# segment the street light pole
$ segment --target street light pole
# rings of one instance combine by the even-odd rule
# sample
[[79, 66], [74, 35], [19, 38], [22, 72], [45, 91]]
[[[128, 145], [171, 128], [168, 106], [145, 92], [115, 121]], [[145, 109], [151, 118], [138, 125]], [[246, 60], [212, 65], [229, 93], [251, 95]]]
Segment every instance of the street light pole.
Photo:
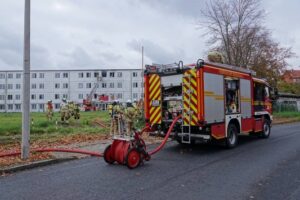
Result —
[[25, 5], [24, 26], [24, 40], [23, 71], [23, 92], [22, 99], [23, 97], [22, 108], [22, 135], [21, 154], [21, 159], [25, 159], [29, 158], [29, 154], [30, 148], [29, 149], [30, 129], [30, 0], [25, 0]]

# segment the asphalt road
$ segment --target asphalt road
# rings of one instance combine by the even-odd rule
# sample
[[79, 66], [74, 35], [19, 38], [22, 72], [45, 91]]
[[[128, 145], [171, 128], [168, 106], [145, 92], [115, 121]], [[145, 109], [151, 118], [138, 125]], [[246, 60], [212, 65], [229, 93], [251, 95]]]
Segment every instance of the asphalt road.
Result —
[[174, 142], [169, 143], [166, 148], [153, 157], [151, 161], [135, 170], [130, 170], [126, 167], [117, 165], [109, 166], [102, 159], [94, 158], [82, 159], [21, 172], [0, 178], [0, 200], [45, 200], [77, 200], [82, 199], [86, 200], [113, 199], [198, 199], [223, 199], [270, 199], [274, 200], [279, 199], [300, 199], [300, 123], [297, 124], [280, 125], [272, 127], [272, 136], [268, 139], [261, 139], [254, 137], [241, 137], [237, 148], [230, 150], [224, 150], [221, 146], [211, 145], [198, 145], [194, 147], [184, 147]]

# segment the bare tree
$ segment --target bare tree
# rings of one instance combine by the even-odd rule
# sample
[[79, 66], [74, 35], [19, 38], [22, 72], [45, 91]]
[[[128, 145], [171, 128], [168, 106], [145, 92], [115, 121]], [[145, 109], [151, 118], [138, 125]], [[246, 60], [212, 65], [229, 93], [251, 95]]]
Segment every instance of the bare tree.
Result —
[[[209, 39], [208, 43], [212, 50], [217, 50], [224, 54], [225, 59], [225, 63], [242, 67], [256, 66], [252, 68], [258, 71], [258, 75], [267, 77], [270, 75], [269, 79], [273, 79], [284, 70], [287, 64], [285, 60], [293, 55], [290, 48], [284, 48], [280, 47], [279, 43], [274, 42], [271, 38], [271, 33], [265, 28], [263, 24], [265, 16], [264, 11], [260, 6], [260, 0], [210, 0], [202, 11], [202, 19], [199, 23], [200, 26], [206, 28]], [[265, 71], [269, 71], [268, 75], [264, 74]]]

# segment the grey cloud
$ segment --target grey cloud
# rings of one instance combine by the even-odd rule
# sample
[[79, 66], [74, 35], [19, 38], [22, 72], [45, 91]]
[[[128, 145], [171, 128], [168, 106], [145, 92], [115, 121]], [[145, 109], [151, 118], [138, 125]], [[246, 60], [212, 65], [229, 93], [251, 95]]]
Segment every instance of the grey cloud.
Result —
[[153, 63], [163, 63], [163, 64], [167, 63], [171, 63], [180, 60], [183, 56], [184, 58], [185, 53], [183, 49], [176, 49], [172, 48], [172, 47], [168, 49], [163, 47], [156, 43], [149, 40], [143, 39], [144, 40], [136, 41], [138, 40], [133, 40], [128, 43], [128, 46], [133, 50], [139, 52], [141, 51], [141, 44], [143, 44], [145, 51], [145, 56], [149, 58]]

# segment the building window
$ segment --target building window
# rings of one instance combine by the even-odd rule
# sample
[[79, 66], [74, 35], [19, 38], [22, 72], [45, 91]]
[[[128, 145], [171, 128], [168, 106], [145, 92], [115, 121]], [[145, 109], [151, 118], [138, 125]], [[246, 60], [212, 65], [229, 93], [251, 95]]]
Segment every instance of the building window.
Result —
[[42, 94], [40, 94], [39, 97], [40, 100], [43, 100], [44, 99], [44, 95]]
[[9, 100], [13, 100], [13, 95], [7, 95], [7, 99]]
[[18, 94], [14, 96], [16, 97], [15, 98], [16, 100], [20, 100], [20, 95]]
[[0, 95], [0, 100], [5, 100], [5, 95]]
[[55, 86], [56, 89], [59, 89], [60, 88], [60, 84], [58, 83], [56, 83]]
[[15, 104], [15, 110], [21, 110], [21, 104]]
[[39, 104], [39, 108], [40, 110], [44, 110], [44, 104]]
[[32, 73], [31, 76], [33, 78], [37, 78], [37, 74], [36, 73]]
[[7, 87], [9, 89], [13, 89], [13, 84], [8, 84]]
[[78, 88], [83, 88], [83, 83], [78, 83]]
[[122, 93], [118, 93], [117, 96], [118, 99], [122, 99]]
[[8, 110], [13, 110], [13, 104], [8, 104]]
[[63, 73], [63, 78], [68, 78], [68, 73]]
[[59, 94], [55, 94], [55, 99], [60, 99], [60, 95]]
[[68, 99], [68, 95], [67, 94], [63, 94], [63, 98], [64, 98]]
[[106, 83], [102, 83], [102, 88], [107, 88], [107, 84]]
[[13, 74], [11, 73], [8, 74], [8, 79], [12, 79], [13, 78]]
[[21, 74], [19, 73], [17, 73], [16, 76], [17, 79], [20, 79], [21, 78]]
[[102, 77], [107, 77], [107, 72], [106, 71], [102, 71]]
[[132, 73], [133, 77], [137, 77], [138, 75], [138, 73], [136, 72], [134, 72]]
[[79, 99], [83, 99], [83, 94], [79, 94], [78, 97]]
[[36, 110], [37, 107], [36, 104], [31, 104], [31, 108], [32, 110]]
[[59, 109], [60, 108], [60, 104], [55, 104], [55, 109]]
[[78, 73], [78, 77], [81, 78], [85, 77], [84, 76], [84, 73], [80, 72], [82, 73]]
[[122, 88], [122, 83], [120, 82], [118, 82], [117, 86], [118, 88]]
[[68, 88], [68, 83], [64, 83], [63, 86], [63, 88], [66, 88], [64, 89]]
[[94, 76], [95, 78], [99, 77], [99, 73], [98, 72], [94, 72]]
[[32, 100], [35, 100], [36, 99], [36, 95], [34, 94], [32, 94], [31, 97]]
[[122, 72], [117, 72], [117, 77], [122, 77]]
[[44, 89], [44, 84], [42, 83], [39, 84], [39, 89]]
[[16, 89], [21, 89], [21, 84], [16, 84]]
[[5, 87], [6, 89], [5, 84], [0, 84], [0, 89], [5, 89]]
[[5, 79], [5, 74], [0, 74], [0, 79]]
[[114, 83], [113, 82], [109, 84], [110, 89], [111, 88], [114, 88]]
[[93, 95], [95, 100], [96, 99], [98, 98], [98, 95], [96, 94]]
[[91, 83], [86, 83], [86, 88], [91, 88]]
[[133, 98], [136, 99], [138, 98], [138, 94], [137, 93], [133, 93]]
[[109, 73], [110, 77], [114, 77], [115, 75], [115, 73], [113, 72], [111, 72]]
[[91, 77], [91, 73], [89, 72], [87, 72], [86, 75], [87, 78], [90, 78]]
[[39, 73], [39, 78], [44, 78], [44, 73]]
[[137, 82], [133, 82], [133, 88], [137, 88], [138, 87], [138, 83]]
[[4, 104], [0, 104], [0, 110], [5, 110], [5, 105]]
[[31, 87], [32, 89], [36, 89], [36, 84], [32, 84]]
[[60, 73], [55, 73], [55, 78], [60, 78]]

